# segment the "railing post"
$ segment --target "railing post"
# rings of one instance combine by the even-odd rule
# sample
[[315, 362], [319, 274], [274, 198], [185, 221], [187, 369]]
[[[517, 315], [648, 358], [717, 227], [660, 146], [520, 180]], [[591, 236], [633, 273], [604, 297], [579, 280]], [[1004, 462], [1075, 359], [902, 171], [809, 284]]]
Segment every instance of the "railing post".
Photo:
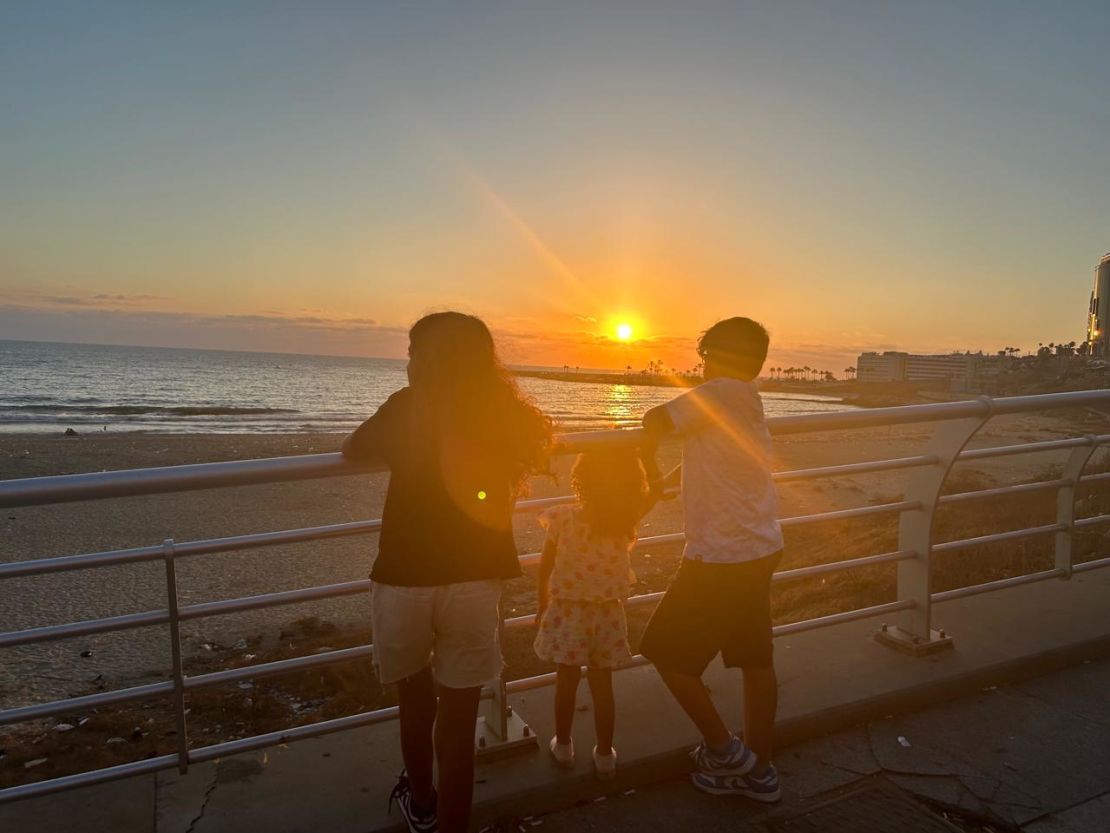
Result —
[[[497, 679], [492, 687], [492, 697], [483, 700], [476, 728], [475, 738], [476, 750], [479, 757], [486, 757], [506, 750], [530, 747], [536, 743], [536, 737], [530, 726], [516, 713], [508, 702], [506, 685], [503, 670], [498, 673]], [[504, 614], [502, 601], [499, 605], [498, 640], [499, 645], [504, 646]]]
[[179, 606], [175, 562], [174, 539], [164, 539], [163, 547], [167, 587], [167, 606], [169, 614], [169, 622], [174, 692], [174, 708], [177, 739], [178, 769], [181, 774], [186, 774], [188, 770], [188, 744], [185, 705], [185, 693], [179, 622]]
[[1058, 488], [1056, 522], [1065, 525], [1066, 529], [1055, 534], [1055, 567], [1062, 571], [1061, 578], [1070, 579], [1072, 572], [1074, 542], [1075, 498], [1081, 475], [1090, 458], [1098, 448], [1097, 439], [1092, 435], [1087, 435], [1088, 445], [1078, 447], [1072, 450], [1065, 463], [1061, 479], [1067, 480], [1069, 484]]
[[904, 499], [920, 506], [900, 513], [898, 550], [915, 553], [913, 557], [899, 561], [897, 568], [897, 600], [911, 602], [912, 606], [900, 615], [901, 625], [883, 624], [875, 636], [881, 643], [915, 655], [925, 654], [951, 646], [951, 637], [942, 629], [933, 629], [931, 615], [931, 563], [933, 524], [941, 490], [953, 464], [970, 439], [990, 418], [993, 409], [990, 397], [979, 397], [984, 406], [982, 415], [953, 420], [939, 424], [928, 444], [926, 454], [937, 458], [933, 465], [921, 467], [913, 471], [908, 479]]

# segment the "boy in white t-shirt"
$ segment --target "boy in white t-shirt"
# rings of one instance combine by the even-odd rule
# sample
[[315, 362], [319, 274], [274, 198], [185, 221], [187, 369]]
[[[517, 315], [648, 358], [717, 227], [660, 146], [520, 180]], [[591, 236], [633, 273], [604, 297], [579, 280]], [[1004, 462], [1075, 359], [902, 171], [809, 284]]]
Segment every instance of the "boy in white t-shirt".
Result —
[[[697, 768], [692, 777], [697, 788], [714, 794], [738, 794], [769, 803], [780, 800], [778, 777], [771, 760], [777, 698], [770, 611], [770, 582], [784, 547], [770, 468], [771, 442], [755, 381], [766, 358], [769, 340], [766, 330], [754, 320], [736, 317], [718, 322], [703, 334], [697, 346], [705, 365], [704, 383], [664, 405], [646, 412], [643, 427], [655, 437], [676, 433], [683, 437], [682, 493], [686, 540], [682, 565], [644, 632], [640, 652], [653, 662], [665, 683], [704, 737], [692, 754]], [[703, 671], [719, 652], [726, 666], [743, 669], [743, 741], [728, 730], [702, 681]]]

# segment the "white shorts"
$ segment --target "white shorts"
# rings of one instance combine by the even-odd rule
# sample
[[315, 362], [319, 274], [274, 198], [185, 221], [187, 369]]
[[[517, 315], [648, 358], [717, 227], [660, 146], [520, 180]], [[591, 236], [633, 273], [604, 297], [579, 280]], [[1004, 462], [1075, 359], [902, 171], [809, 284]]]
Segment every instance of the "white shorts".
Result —
[[437, 683], [450, 688], [471, 688], [495, 681], [503, 668], [499, 639], [499, 604], [502, 588], [502, 580], [484, 580], [428, 587], [412, 587], [373, 583], [371, 588], [374, 661], [381, 684], [394, 683], [413, 675], [431, 664]]

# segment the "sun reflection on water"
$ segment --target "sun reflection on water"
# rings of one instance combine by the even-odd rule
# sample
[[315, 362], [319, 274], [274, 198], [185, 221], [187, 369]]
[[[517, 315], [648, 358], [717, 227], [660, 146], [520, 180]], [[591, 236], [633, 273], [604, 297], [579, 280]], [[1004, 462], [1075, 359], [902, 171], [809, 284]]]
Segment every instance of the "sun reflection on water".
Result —
[[606, 398], [604, 413], [617, 424], [625, 424], [641, 415], [633, 413], [633, 400], [631, 387], [623, 384], [615, 384], [609, 386], [608, 394]]

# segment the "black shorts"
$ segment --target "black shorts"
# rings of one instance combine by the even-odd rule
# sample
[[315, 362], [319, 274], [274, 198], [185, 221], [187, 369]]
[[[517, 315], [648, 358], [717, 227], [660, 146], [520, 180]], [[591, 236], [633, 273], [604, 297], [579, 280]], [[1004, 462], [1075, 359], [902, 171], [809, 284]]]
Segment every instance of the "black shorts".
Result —
[[735, 563], [708, 563], [683, 559], [675, 577], [648, 624], [641, 642], [640, 653], [658, 667], [700, 677], [710, 662], [720, 653], [727, 667], [767, 667], [773, 663], [772, 628], [770, 610], [770, 589], [771, 577], [782, 555], [781, 551], [757, 560]]

